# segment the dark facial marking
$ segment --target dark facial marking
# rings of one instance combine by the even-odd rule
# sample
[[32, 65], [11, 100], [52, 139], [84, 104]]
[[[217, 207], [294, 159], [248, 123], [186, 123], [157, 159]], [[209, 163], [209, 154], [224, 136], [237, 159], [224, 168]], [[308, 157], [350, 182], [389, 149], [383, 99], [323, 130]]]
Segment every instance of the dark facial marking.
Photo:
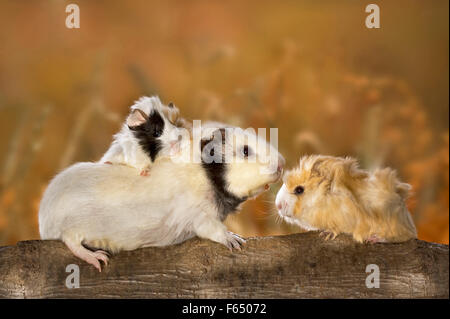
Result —
[[162, 144], [159, 138], [163, 133], [164, 129], [164, 121], [160, 114], [156, 111], [153, 111], [148, 118], [146, 122], [138, 126], [134, 127], [129, 127], [132, 131], [135, 137], [138, 139], [139, 143], [143, 149], [151, 159], [153, 163], [162, 148]]
[[[216, 206], [219, 212], [219, 218], [223, 221], [227, 216], [229, 214], [237, 210], [239, 205], [247, 199], [245, 198], [240, 198], [231, 193], [226, 189], [227, 187], [226, 177], [227, 165], [224, 158], [224, 150], [223, 146], [225, 143], [225, 129], [220, 129], [219, 132], [217, 130], [210, 139], [202, 139], [200, 145], [202, 153], [202, 166], [205, 170], [207, 176], [213, 188], [215, 197]], [[206, 156], [210, 156], [207, 159]]]

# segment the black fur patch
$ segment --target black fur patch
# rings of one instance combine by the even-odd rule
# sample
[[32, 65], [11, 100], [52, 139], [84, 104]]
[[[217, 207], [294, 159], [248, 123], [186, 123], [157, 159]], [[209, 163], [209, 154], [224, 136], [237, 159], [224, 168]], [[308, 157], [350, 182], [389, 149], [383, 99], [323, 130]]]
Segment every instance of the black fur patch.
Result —
[[139, 143], [145, 152], [146, 152], [153, 162], [158, 154], [162, 148], [162, 144], [159, 138], [163, 133], [165, 124], [163, 119], [157, 111], [153, 111], [148, 118], [146, 122], [138, 126], [133, 127], [129, 126], [130, 130], [133, 131], [134, 136], [138, 139]]
[[[225, 142], [225, 129], [221, 129], [214, 132], [213, 136], [209, 139], [202, 139], [200, 145], [202, 153], [202, 166], [205, 170], [207, 176], [213, 188], [217, 207], [221, 221], [225, 220], [228, 214], [232, 213], [237, 210], [238, 206], [247, 199], [246, 197], [242, 198], [238, 197], [231, 193], [226, 189], [227, 187], [226, 177], [227, 165], [225, 162], [223, 145]], [[210, 156], [209, 160], [206, 159], [208, 152]], [[211, 157], [213, 158], [211, 162]]]

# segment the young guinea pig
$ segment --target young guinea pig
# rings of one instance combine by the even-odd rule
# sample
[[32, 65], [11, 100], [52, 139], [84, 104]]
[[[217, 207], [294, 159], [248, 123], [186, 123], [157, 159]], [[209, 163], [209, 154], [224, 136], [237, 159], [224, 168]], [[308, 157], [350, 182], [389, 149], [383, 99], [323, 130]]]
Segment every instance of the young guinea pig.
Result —
[[[200, 132], [201, 139], [192, 144], [194, 156], [191, 160], [176, 162], [171, 158], [163, 157], [154, 162], [151, 169], [151, 178], [143, 178], [133, 173], [134, 169], [123, 165], [105, 165], [101, 163], [78, 163], [61, 172], [50, 182], [41, 201], [39, 213], [39, 226], [41, 239], [61, 239], [76, 256], [93, 265], [101, 272], [100, 261], [108, 263], [108, 255], [105, 251], [115, 252], [149, 246], [163, 246], [179, 243], [196, 235], [225, 245], [231, 249], [235, 248], [239, 249], [244, 240], [239, 236], [228, 231], [222, 221], [231, 213], [235, 212], [244, 201], [259, 194], [268, 188], [268, 184], [276, 182], [280, 178], [284, 161], [280, 154], [264, 139], [258, 139], [259, 147], [254, 147], [247, 142], [252, 138], [248, 132], [238, 131], [230, 138], [224, 138], [226, 132], [224, 128], [219, 128], [211, 135]], [[269, 157], [261, 151], [271, 149]]]
[[177, 127], [184, 127], [184, 120], [179, 117], [179, 110], [171, 103], [167, 106], [162, 103], [158, 97], [155, 96], [151, 97], [142, 97], [131, 107], [131, 111], [127, 118], [125, 123], [119, 133], [116, 134], [110, 147], [100, 160], [101, 163], [116, 164], [121, 164], [130, 166], [138, 169], [142, 176], [147, 176], [151, 165], [159, 156], [169, 156], [175, 147], [178, 141], [178, 136]]
[[298, 225], [307, 230], [320, 230], [335, 238], [338, 233], [349, 233], [357, 242], [400, 242], [417, 237], [416, 228], [405, 204], [405, 199], [409, 196], [410, 184], [400, 183], [394, 170], [386, 168], [368, 172], [358, 168], [357, 161], [351, 158], [341, 158], [316, 155], [301, 158], [299, 167], [287, 172], [283, 178], [283, 184], [276, 197], [276, 206], [279, 214], [284, 220]]

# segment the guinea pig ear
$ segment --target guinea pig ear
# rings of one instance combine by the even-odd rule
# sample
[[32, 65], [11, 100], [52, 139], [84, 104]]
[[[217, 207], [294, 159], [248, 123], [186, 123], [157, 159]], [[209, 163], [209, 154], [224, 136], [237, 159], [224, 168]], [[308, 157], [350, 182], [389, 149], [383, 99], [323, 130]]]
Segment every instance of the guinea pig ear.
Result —
[[213, 137], [209, 137], [211, 138], [202, 138], [200, 142], [200, 149], [202, 153], [204, 149], [211, 141], [212, 143]]
[[358, 185], [353, 183], [357, 182], [357, 181], [368, 177], [368, 173], [365, 171], [359, 168], [359, 165], [356, 159], [348, 157], [336, 164], [332, 170], [331, 187], [332, 189], [341, 188], [343, 187], [348, 189], [352, 185]]
[[359, 165], [357, 160], [353, 158], [347, 157], [344, 161], [344, 170], [352, 177], [356, 179], [362, 179], [368, 177], [368, 173], [365, 171], [359, 168]]
[[148, 119], [148, 115], [140, 109], [134, 109], [127, 118], [126, 123], [127, 124], [129, 128], [135, 128], [145, 123]]
[[225, 136], [226, 132], [224, 128], [220, 128], [222, 129], [218, 129], [213, 132], [210, 137], [204, 138], [201, 139], [200, 143], [201, 151], [203, 151], [204, 147], [210, 143], [212, 143], [216, 145], [224, 145], [225, 143]]
[[324, 159], [319, 159], [315, 161], [310, 170], [311, 170], [311, 175], [314, 176], [320, 177], [324, 175], [324, 172], [322, 172], [321, 166], [324, 161]]
[[222, 142], [221, 143], [222, 145], [226, 145], [225, 144], [226, 131], [225, 128], [220, 128], [213, 133], [215, 139], [216, 138], [220, 138], [220, 141], [218, 139], [218, 142]]
[[[172, 102], [172, 106], [169, 106], [169, 108], [168, 112], [167, 117], [171, 123], [175, 125], [178, 123], [179, 119], [179, 109], [175, 106], [174, 106]], [[169, 105], [171, 104], [170, 102]]]
[[180, 115], [179, 117], [179, 109], [175, 106], [173, 102], [169, 102], [171, 103], [168, 103], [167, 107], [162, 108], [162, 110], [161, 110], [166, 119], [168, 119], [170, 123], [171, 123], [174, 125], [179, 127], [180, 123], [179, 122]]
[[410, 184], [398, 182], [396, 185], [396, 191], [400, 196], [403, 200], [405, 200], [409, 198], [411, 194], [412, 187]]
[[225, 143], [225, 128], [220, 128], [222, 129], [215, 130], [209, 138], [202, 138], [200, 142], [201, 153], [202, 155], [202, 160], [208, 163], [223, 163], [223, 146]]

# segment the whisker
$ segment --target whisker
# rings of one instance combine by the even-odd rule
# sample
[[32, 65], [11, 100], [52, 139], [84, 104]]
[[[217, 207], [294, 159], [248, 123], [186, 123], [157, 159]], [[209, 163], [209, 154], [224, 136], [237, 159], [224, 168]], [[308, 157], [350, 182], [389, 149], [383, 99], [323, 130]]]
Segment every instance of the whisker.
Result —
[[279, 215], [277, 215], [277, 224], [280, 225], [282, 224], [283, 220], [281, 216]]
[[256, 217], [254, 218], [257, 220], [266, 220], [271, 217], [270, 216], [270, 215], [263, 211], [257, 211], [259, 215]]

